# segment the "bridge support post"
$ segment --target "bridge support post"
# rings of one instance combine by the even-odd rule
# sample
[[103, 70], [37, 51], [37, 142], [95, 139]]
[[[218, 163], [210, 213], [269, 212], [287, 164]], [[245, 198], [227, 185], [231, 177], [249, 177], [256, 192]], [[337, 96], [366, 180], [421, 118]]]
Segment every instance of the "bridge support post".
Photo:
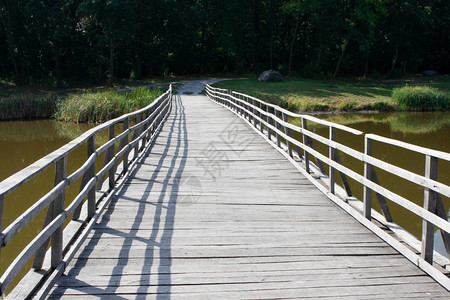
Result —
[[[368, 188], [364, 183], [363, 198], [364, 205], [363, 209], [363, 213], [364, 217], [370, 220], [371, 218], [371, 212], [372, 192], [370, 188]], [[364, 178], [369, 181], [371, 181], [373, 172], [372, 171], [373, 166], [366, 162], [364, 162]], [[365, 155], [370, 156], [372, 155], [372, 142], [366, 135], [365, 137]]]
[[[275, 123], [277, 129], [280, 130], [281, 130], [281, 126], [278, 121], [277, 118], [278, 119], [280, 115], [278, 110], [274, 108], [274, 115], [276, 116]], [[277, 130], [276, 135], [277, 145], [280, 149], [281, 146], [281, 143], [280, 136]]]
[[[94, 216], [96, 208], [96, 202], [95, 185], [89, 190], [88, 195], [88, 219], [92, 218]], [[95, 138], [96, 137], [92, 136], [88, 138], [87, 143], [87, 149], [88, 157], [90, 157], [95, 151]], [[87, 173], [89, 179], [88, 181], [94, 177], [95, 175], [95, 161], [88, 170]]]
[[[63, 244], [63, 224], [53, 233], [51, 240], [51, 267], [55, 269], [62, 260]], [[57, 185], [66, 178], [67, 168], [67, 156], [64, 156], [63, 158], [56, 162], [55, 182], [55, 186]], [[52, 219], [59, 215], [64, 209], [65, 199], [65, 190], [54, 200], [53, 211], [53, 215]]]
[[[291, 158], [293, 158], [292, 144], [286, 139], [286, 144], [288, 149], [288, 153]], [[286, 126], [283, 126], [284, 130], [284, 132], [288, 137], [292, 137], [291, 130], [290, 128], [286, 128]], [[283, 111], [282, 113], [282, 118], [284, 122], [288, 122], [288, 117]]]
[[[266, 105], [267, 119], [267, 124], [270, 125], [272, 125], [272, 120], [271, 122], [272, 118], [269, 115], [270, 112], [269, 107], [270, 106]], [[271, 142], [272, 133], [271, 130], [268, 125], [267, 127], [267, 132], [268, 138]]]
[[[425, 220], [423, 220], [422, 231], [422, 240], [421, 257], [426, 261], [431, 264], [433, 263], [434, 234], [435, 225]], [[429, 155], [426, 155], [425, 166], [425, 177], [430, 179], [437, 180], [438, 170], [438, 159]], [[438, 194], [428, 188], [424, 188], [424, 208], [432, 213], [436, 212]]]
[[[329, 181], [330, 179], [329, 185], [329, 189], [330, 193], [335, 194], [335, 170], [330, 163], [329, 168]], [[335, 128], [330, 126], [329, 129], [329, 138], [330, 142], [334, 142], [336, 138], [336, 132]], [[329, 149], [329, 157], [330, 161], [335, 161], [336, 153], [336, 149], [334, 149], [330, 144]]]
[[[123, 157], [123, 171], [124, 175], [127, 171], [128, 169], [128, 160], [129, 150], [126, 150]], [[122, 148], [127, 146], [129, 142], [129, 138], [127, 134], [121, 141], [120, 143], [119, 150], [119, 152]], [[127, 117], [123, 122], [123, 131], [125, 132], [129, 127], [129, 120]]]
[[[111, 189], [114, 187], [115, 183], [115, 179], [116, 165], [115, 165], [111, 167], [109, 171], [109, 188]], [[108, 161], [111, 161], [113, 158], [115, 154], [115, 144], [113, 144], [109, 147], [108, 151], [107, 156], [108, 154]], [[110, 140], [115, 138], [115, 124], [112, 124], [109, 128], [109, 138]]]
[[306, 119], [302, 118], [302, 133], [304, 149], [304, 154], [305, 168], [307, 173], [310, 173], [309, 157], [309, 153], [307, 152], [305, 148], [309, 143], [309, 138], [304, 133], [305, 130], [307, 130], [307, 123]]

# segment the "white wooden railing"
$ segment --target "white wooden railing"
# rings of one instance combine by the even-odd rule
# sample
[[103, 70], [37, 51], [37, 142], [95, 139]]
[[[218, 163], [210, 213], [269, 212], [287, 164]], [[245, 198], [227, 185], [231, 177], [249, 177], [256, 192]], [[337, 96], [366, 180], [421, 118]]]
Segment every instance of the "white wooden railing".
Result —
[[[306, 115], [294, 113], [251, 96], [229, 90], [216, 88], [206, 85], [206, 92], [208, 98], [228, 108], [247, 121], [251, 125], [288, 159], [328, 197], [435, 279], [450, 291], [450, 281], [448, 277], [450, 246], [450, 226], [441, 196], [450, 197], [450, 186], [446, 183], [440, 182], [437, 177], [438, 161], [450, 162], [450, 154], [418, 146], [372, 134], [365, 134], [361, 131]], [[372, 142], [382, 143], [416, 152], [425, 157], [425, 174], [418, 174], [374, 157]], [[424, 197], [424, 206], [420, 206], [388, 189], [379, 183], [375, 167], [408, 181], [423, 189]], [[421, 218], [423, 222], [421, 242], [393, 222], [392, 216], [388, 205], [391, 201]], [[339, 131], [351, 136], [359, 136], [364, 144], [364, 153], [336, 141], [336, 133]], [[439, 228], [447, 253], [447, 257], [436, 252], [434, 248], [434, 239], [435, 227]], [[341, 153], [364, 164], [363, 172], [343, 165], [340, 158]], [[312, 122], [328, 128], [328, 138], [309, 130], [306, 122]], [[348, 177], [364, 189], [362, 199], [356, 199], [352, 193]], [[373, 209], [372, 193], [376, 195], [382, 215]], [[322, 153], [315, 148], [316, 143], [328, 149], [327, 154]], [[396, 233], [395, 237], [379, 227], [379, 223]], [[288, 122], [288, 118], [297, 119], [301, 127]], [[335, 174], [338, 170], [342, 185], [337, 184]], [[315, 165], [310, 159], [316, 160]]]
[[[135, 165], [139, 157], [145, 152], [163, 121], [171, 111], [172, 86], [168, 90], [145, 108], [122, 116], [104, 123], [88, 131], [62, 147], [8, 178], [0, 183], [0, 249], [8, 245], [17, 235], [28, 224], [42, 211], [48, 208], [43, 227], [17, 256], [1, 276], [0, 281], [0, 295], [3, 295], [8, 287], [27, 262], [34, 256], [33, 268], [25, 277], [26, 285], [35, 288], [34, 284], [42, 286], [39, 293], [45, 294], [73, 257], [102, 212]], [[3, 230], [2, 225], [4, 201], [8, 201], [8, 195], [12, 194], [21, 186], [45, 171], [55, 167], [54, 187]], [[87, 147], [87, 156], [83, 165], [71, 174], [67, 174], [68, 154], [81, 147]], [[65, 192], [78, 178], [82, 178], [78, 194], [72, 199], [66, 199]], [[109, 139], [95, 150], [95, 139], [98, 134], [107, 129], [109, 133]], [[96, 159], [105, 152], [104, 164], [99, 172], [95, 172]], [[44, 264], [46, 253], [50, 254], [49, 267]], [[33, 289], [19, 294], [25, 297], [31, 295]], [[81, 207], [87, 205], [87, 211], [82, 218]], [[116, 127], [124, 128], [121, 133], [115, 134]], [[72, 216], [73, 221], [64, 226], [67, 222]], [[44, 268], [44, 272], [36, 272]], [[49, 239], [51, 242], [48, 252]]]

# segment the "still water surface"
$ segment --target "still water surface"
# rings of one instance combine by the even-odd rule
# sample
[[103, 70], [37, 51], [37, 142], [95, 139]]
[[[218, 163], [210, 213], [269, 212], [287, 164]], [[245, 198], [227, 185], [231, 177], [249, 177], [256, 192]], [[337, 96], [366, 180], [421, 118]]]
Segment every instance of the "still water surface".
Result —
[[[42, 120], [43, 121], [9, 122], [0, 122], [0, 153], [1, 157], [0, 172], [0, 181], [8, 177], [42, 157], [60, 147], [95, 125], [89, 124], [79, 124], [63, 123], [54, 121]], [[450, 152], [450, 112], [442, 113], [401, 113], [324, 115], [319, 118], [349, 126], [367, 133], [371, 133], [446, 152]], [[5, 197], [5, 212], [3, 220], [3, 229], [7, 226], [35, 201], [53, 186], [54, 171], [49, 170], [17, 191], [14, 196]], [[394, 162], [403, 168], [423, 174], [424, 170], [424, 157], [409, 151], [400, 151], [394, 148], [380, 144], [374, 144], [374, 156], [389, 162]], [[390, 174], [377, 170], [378, 176], [381, 183], [386, 185], [395, 192], [413, 201], [419, 205], [423, 204], [423, 190]], [[17, 249], [23, 249], [23, 244], [38, 232], [42, 226], [42, 221], [32, 223], [23, 230], [24, 232], [14, 240], [1, 252], [0, 263], [0, 275], [4, 272], [17, 254]], [[389, 203], [390, 208], [394, 221], [408, 230], [420, 239], [421, 229], [421, 220], [395, 204]], [[68, 169], [69, 174], [75, 170], [86, 158], [86, 150], [82, 147], [70, 155]], [[363, 151], [364, 140], [338, 133], [337, 140], [360, 151]], [[450, 163], [439, 163], [439, 180], [450, 186]], [[349, 157], [341, 156], [343, 164], [352, 168], [362, 174], [363, 164]], [[322, 136], [328, 137], [328, 129], [314, 124], [307, 125]], [[355, 182], [351, 182], [353, 194], [360, 199], [362, 198], [362, 188]], [[318, 150], [326, 154], [328, 149], [316, 143]], [[450, 208], [450, 200], [446, 198], [443, 203], [448, 212]], [[43, 220], [45, 212], [38, 219]], [[377, 202], [374, 197], [375, 208]], [[74, 165], [69, 165], [72, 160]]]

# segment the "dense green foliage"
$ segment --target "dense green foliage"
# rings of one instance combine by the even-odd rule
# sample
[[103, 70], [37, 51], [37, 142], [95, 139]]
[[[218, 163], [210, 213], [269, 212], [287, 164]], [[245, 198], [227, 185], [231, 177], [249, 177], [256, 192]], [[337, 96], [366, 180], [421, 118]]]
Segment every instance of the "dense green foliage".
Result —
[[404, 86], [406, 87], [398, 88], [394, 89], [392, 93], [392, 99], [398, 104], [401, 109], [412, 110], [444, 110], [450, 108], [450, 96], [446, 93], [439, 90], [428, 86]]
[[56, 119], [65, 121], [76, 122], [86, 122], [97, 123], [112, 119], [144, 107], [148, 105], [163, 92], [159, 89], [140, 88], [136, 89], [123, 91], [103, 91], [79, 93], [69, 95], [68, 97], [59, 101], [55, 115]]
[[54, 95], [50, 94], [24, 93], [18, 93], [0, 98], [0, 120], [18, 120], [42, 118], [50, 118], [55, 111], [57, 101], [58, 97]]
[[443, 0], [227, 0], [14, 0], [0, 0], [0, 78], [14, 80], [17, 84], [40, 83], [61, 86], [80, 81], [99, 82], [123, 78], [138, 79], [144, 77], [168, 75], [231, 73], [257, 73], [269, 68], [281, 71], [284, 75], [317, 76], [332, 77], [347, 75], [357, 76], [370, 75], [375, 78], [385, 74], [392, 76], [432, 69], [444, 74], [450, 72], [450, 1]]

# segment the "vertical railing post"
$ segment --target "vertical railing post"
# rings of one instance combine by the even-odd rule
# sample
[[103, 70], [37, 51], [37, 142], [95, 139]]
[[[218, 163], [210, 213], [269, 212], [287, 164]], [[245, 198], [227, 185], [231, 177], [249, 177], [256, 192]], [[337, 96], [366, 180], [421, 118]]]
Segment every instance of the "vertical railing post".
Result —
[[250, 109], [249, 100], [247, 96], [245, 96], [246, 108], [246, 112], [247, 120], [251, 123]]
[[[128, 170], [128, 160], [129, 150], [126, 150], [123, 157], [123, 173], [126, 173]], [[121, 142], [121, 143], [123, 146], [122, 148], [127, 146], [129, 142], [129, 136], [127, 135], [125, 136], [124, 136]], [[123, 122], [123, 131], [125, 132], [129, 127], [129, 118], [125, 118]]]
[[[279, 118], [279, 112], [278, 110], [274, 108], [274, 113], [276, 117], [275, 121], [276, 125], [275, 127], [279, 130], [282, 128], [280, 128], [281, 126], [277, 119]], [[281, 147], [281, 143], [280, 136], [277, 130], [276, 134], [277, 146], [280, 147]]]
[[263, 130], [262, 115], [261, 111], [262, 109], [262, 103], [263, 102], [259, 101], [259, 105], [260, 111], [258, 113], [259, 117], [260, 131], [262, 134], [263, 132], [264, 128]]
[[[288, 153], [291, 158], [293, 158], [293, 154], [291, 141], [290, 143], [287, 138], [285, 139], [288, 150]], [[290, 128], [288, 128], [285, 126], [283, 126], [285, 135], [288, 137], [292, 137], [290, 133]], [[288, 123], [288, 117], [283, 111], [282, 113], [282, 118], [284, 122]]]
[[[134, 148], [134, 159], [137, 159], [138, 155], [139, 147], [139, 141], [138, 139]], [[134, 133], [133, 138], [134, 139], [138, 138], [140, 134], [140, 129], [136, 129]], [[136, 119], [136, 124], [140, 124], [142, 119], [141, 114], [137, 114]]]
[[[272, 119], [269, 114], [270, 114], [269, 106], [267, 105], [266, 104], [267, 120], [267, 124], [270, 125], [273, 123], [271, 121]], [[271, 130], [269, 126], [267, 126], [268, 135], [268, 139], [271, 140], [272, 134]]]
[[[90, 219], [94, 216], [96, 208], [96, 192], [95, 185], [89, 190], [88, 195], [88, 219]], [[89, 158], [95, 151], [95, 136], [93, 135], [87, 139], [87, 154]], [[94, 162], [90, 167], [87, 172], [88, 174], [88, 181], [95, 177], [95, 160]]]
[[[51, 240], [51, 267], [55, 269], [62, 260], [63, 244], [63, 223], [53, 234]], [[57, 185], [66, 178], [67, 168], [67, 156], [65, 156], [56, 162], [55, 181], [55, 186]], [[64, 209], [65, 201], [65, 191], [62, 191], [54, 201], [53, 210], [53, 219], [57, 217]]]
[[[114, 187], [115, 183], [115, 173], [116, 171], [115, 166], [112, 166], [109, 171], [109, 188], [111, 189]], [[108, 164], [114, 157], [115, 153], [115, 143], [114, 143], [109, 147], [108, 152], [108, 154], [107, 154], [109, 158], [108, 160]], [[111, 140], [115, 138], [115, 124], [112, 124], [109, 128], [109, 139]]]
[[307, 130], [307, 122], [305, 118], [301, 118], [302, 122], [302, 133], [304, 149], [304, 153], [305, 169], [307, 173], [310, 173], [310, 167], [309, 154], [306, 149], [307, 144], [308, 146], [309, 137], [305, 135], [305, 131]]
[[252, 97], [252, 110], [253, 124], [256, 129], [257, 127], [257, 121], [255, 109], [255, 101]]
[[[364, 204], [363, 211], [364, 217], [370, 220], [371, 218], [371, 214], [372, 190], [365, 184], [364, 183], [363, 196], [363, 200]], [[368, 181], [372, 181], [372, 173], [373, 175], [372, 168], [374, 167], [365, 160], [364, 163], [364, 178]], [[366, 136], [365, 137], [365, 148], [364, 146], [365, 152], [365, 156], [371, 156], [372, 154], [372, 143], [371, 139]]]
[[[435, 226], [430, 222], [423, 220], [422, 231], [422, 242], [421, 257], [426, 261], [431, 264], [433, 263], [433, 254], [434, 236], [434, 232]], [[433, 180], [437, 180], [438, 174], [438, 159], [435, 157], [426, 154], [425, 167], [425, 177]], [[436, 206], [438, 195], [435, 191], [431, 190], [428, 188], [424, 188], [424, 208], [432, 213], [436, 213]]]
[[[335, 169], [329, 163], [329, 178], [330, 182], [329, 185], [329, 189], [330, 193], [334, 194], [335, 192]], [[335, 141], [336, 137], [336, 132], [335, 128], [330, 126], [329, 129], [329, 139], [330, 143]], [[329, 157], [330, 161], [335, 161], [336, 153], [336, 149], [330, 145], [329, 146]]]

